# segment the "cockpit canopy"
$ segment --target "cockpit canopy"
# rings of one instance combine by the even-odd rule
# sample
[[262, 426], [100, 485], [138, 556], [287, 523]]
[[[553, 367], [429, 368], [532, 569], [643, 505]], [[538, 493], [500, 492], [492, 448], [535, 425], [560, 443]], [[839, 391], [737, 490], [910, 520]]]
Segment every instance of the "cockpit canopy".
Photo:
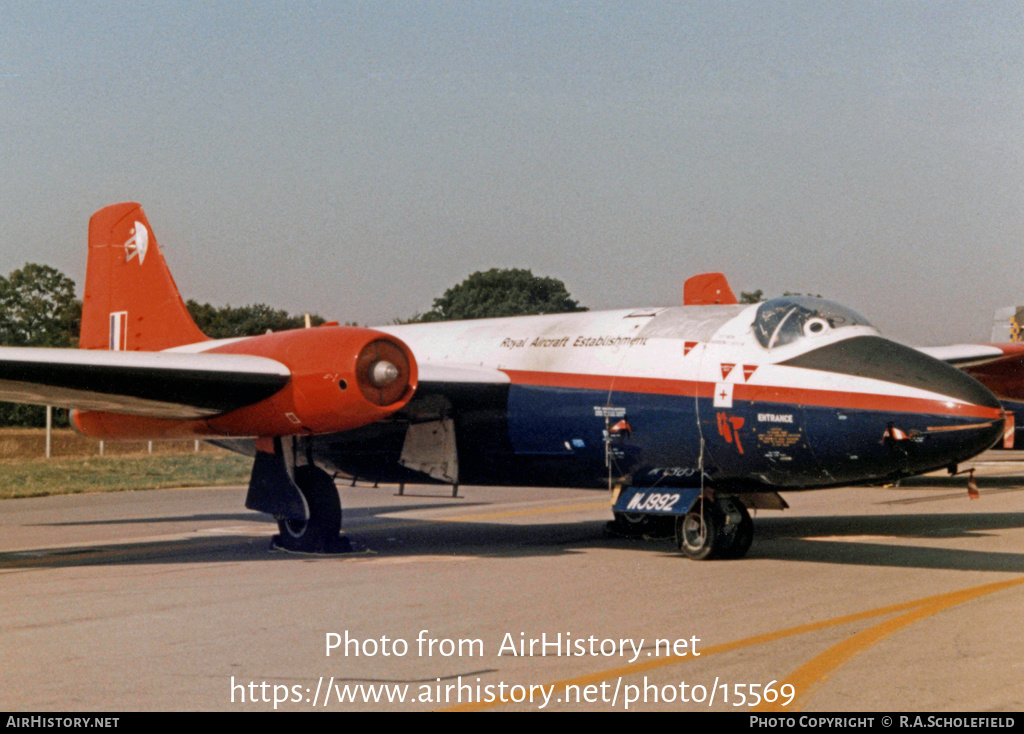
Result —
[[835, 329], [850, 326], [871, 326], [867, 319], [850, 309], [830, 301], [806, 296], [787, 296], [767, 301], [759, 306], [753, 325], [753, 330], [760, 344], [767, 349], [783, 346], [808, 338], [824, 335]]

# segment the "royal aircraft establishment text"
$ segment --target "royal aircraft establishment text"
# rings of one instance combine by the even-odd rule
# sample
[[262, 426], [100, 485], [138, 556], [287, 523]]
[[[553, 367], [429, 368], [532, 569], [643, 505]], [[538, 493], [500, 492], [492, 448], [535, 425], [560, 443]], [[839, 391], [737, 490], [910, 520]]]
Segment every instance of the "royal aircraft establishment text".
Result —
[[567, 336], [557, 338], [535, 338], [531, 341], [527, 338], [520, 339], [504, 338], [499, 346], [509, 349], [529, 347], [540, 348], [559, 348], [569, 346], [573, 347], [642, 346], [646, 344], [647, 338], [641, 337], [601, 336], [597, 337], [587, 336], [578, 336], [574, 338]]

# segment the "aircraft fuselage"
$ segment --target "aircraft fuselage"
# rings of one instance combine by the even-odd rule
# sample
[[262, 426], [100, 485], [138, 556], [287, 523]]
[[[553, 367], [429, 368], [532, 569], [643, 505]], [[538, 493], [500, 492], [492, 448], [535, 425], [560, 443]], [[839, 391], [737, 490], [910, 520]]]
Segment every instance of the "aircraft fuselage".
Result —
[[[417, 411], [417, 401], [395, 421], [314, 439], [318, 459], [346, 473], [377, 480], [422, 480], [424, 446], [409, 448], [406, 442], [407, 420], [452, 432], [436, 440], [454, 442], [454, 466], [434, 474], [437, 480], [476, 484], [534, 484], [586, 487], [627, 486], [694, 487], [704, 482], [735, 492], [801, 489], [886, 481], [955, 464], [983, 451], [1002, 434], [999, 404], [982, 386], [956, 369], [880, 337], [875, 329], [851, 312], [817, 299], [781, 299], [771, 305], [692, 306], [394, 326], [379, 329], [402, 339], [423, 364], [479, 365], [507, 376], [507, 384], [485, 384]], [[790, 317], [770, 313], [791, 308]], [[418, 389], [429, 394], [429, 380]]]

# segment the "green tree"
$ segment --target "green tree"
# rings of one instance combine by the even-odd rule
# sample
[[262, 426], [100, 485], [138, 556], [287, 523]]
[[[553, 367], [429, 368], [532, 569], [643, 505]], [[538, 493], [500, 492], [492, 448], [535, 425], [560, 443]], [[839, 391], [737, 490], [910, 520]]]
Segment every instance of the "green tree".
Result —
[[[201, 331], [212, 338], [228, 338], [244, 336], [256, 336], [267, 332], [301, 328], [305, 325], [304, 316], [293, 316], [282, 310], [272, 308], [264, 303], [238, 307], [229, 306], [215, 307], [208, 303], [201, 304], [193, 300], [188, 300], [186, 305], [192, 317]], [[320, 325], [326, 321], [318, 315], [311, 315], [311, 325]]]
[[[30, 263], [4, 277], [0, 276], [0, 345], [10, 346], [57, 347], [77, 347], [82, 305], [75, 297], [75, 282], [51, 266]], [[293, 316], [284, 311], [261, 304], [238, 307], [218, 307], [189, 300], [186, 305], [200, 329], [209, 336], [216, 338], [258, 335], [270, 330], [277, 331], [300, 328], [305, 324], [304, 316]], [[45, 407], [39, 406], [0, 402], [0, 425], [41, 426], [45, 425]], [[67, 425], [66, 410], [55, 413], [55, 425]], [[313, 325], [325, 323], [322, 317], [314, 315], [310, 318]]]
[[553, 278], [534, 276], [530, 270], [520, 269], [492, 269], [474, 273], [436, 299], [430, 311], [414, 319], [425, 322], [587, 311], [571, 298], [563, 282]]
[[[13, 271], [6, 277], [0, 276], [0, 344], [5, 346], [60, 347], [77, 347], [81, 315], [81, 302], [75, 298], [75, 282], [53, 267], [28, 262], [23, 268]], [[39, 406], [0, 402], [0, 425], [31, 426], [45, 426], [45, 407]], [[67, 425], [67, 412], [62, 410], [55, 413], [55, 425]]]
[[81, 315], [81, 302], [75, 298], [75, 282], [51, 266], [29, 263], [22, 268], [11, 272], [6, 278], [0, 277], [0, 344], [11, 346], [77, 347]]

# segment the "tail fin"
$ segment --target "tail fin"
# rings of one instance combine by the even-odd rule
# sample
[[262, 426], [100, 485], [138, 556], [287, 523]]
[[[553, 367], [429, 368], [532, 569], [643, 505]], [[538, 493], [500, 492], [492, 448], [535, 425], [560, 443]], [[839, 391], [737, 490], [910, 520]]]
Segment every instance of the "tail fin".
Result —
[[207, 340], [191, 318], [169, 271], [141, 206], [136, 203], [121, 203], [102, 208], [91, 217], [89, 228], [88, 257], [79, 347], [87, 349], [154, 351]]
[[1024, 326], [1024, 307], [1017, 306], [997, 309], [994, 316], [994, 321], [990, 340], [995, 343], [1024, 342], [1022, 335], [1022, 326]]

